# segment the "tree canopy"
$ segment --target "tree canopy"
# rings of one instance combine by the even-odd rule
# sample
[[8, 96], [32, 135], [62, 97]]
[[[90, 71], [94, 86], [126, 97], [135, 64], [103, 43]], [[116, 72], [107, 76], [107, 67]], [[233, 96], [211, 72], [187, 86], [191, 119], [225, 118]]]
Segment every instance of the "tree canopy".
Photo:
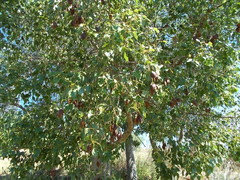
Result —
[[159, 0], [88, 0], [84, 1], [76, 0], [15, 0], [2, 2], [0, 7], [1, 47], [0, 62], [0, 100], [2, 108], [0, 122], [1, 157], [11, 158], [12, 172], [21, 177], [32, 171], [60, 166], [68, 170], [86, 173], [92, 158], [96, 156], [103, 161], [115, 159], [118, 155], [118, 151], [131, 133], [148, 133], [153, 147], [153, 156], [159, 175], [166, 178], [178, 175], [181, 168], [193, 177], [199, 177], [203, 171], [209, 175], [214, 167], [234, 144], [230, 139], [233, 130], [228, 126], [230, 118], [224, 118], [224, 111], [219, 111], [220, 107], [224, 109], [236, 105], [235, 93], [237, 92], [239, 83], [239, 15], [240, 5], [237, 0], [195, 0], [191, 1]]

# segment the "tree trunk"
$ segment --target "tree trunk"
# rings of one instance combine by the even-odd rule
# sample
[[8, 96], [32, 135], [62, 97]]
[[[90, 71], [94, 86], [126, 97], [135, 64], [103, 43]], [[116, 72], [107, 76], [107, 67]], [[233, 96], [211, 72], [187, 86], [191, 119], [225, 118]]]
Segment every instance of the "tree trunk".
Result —
[[127, 180], [135, 180], [139, 179], [137, 177], [137, 173], [135, 159], [133, 149], [133, 143], [132, 136], [129, 136], [128, 139], [127, 139], [125, 144], [126, 148], [126, 155], [127, 171]]

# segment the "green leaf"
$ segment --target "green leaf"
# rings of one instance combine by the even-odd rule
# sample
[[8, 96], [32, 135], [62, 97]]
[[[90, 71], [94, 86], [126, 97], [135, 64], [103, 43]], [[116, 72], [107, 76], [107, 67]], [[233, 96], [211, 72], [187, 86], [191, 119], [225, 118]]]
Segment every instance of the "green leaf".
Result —
[[136, 40], [138, 40], [138, 36], [136, 31], [135, 32], [134, 30], [133, 35]]
[[123, 56], [126, 62], [127, 61], [128, 63], [129, 59], [126, 52], [124, 52]]

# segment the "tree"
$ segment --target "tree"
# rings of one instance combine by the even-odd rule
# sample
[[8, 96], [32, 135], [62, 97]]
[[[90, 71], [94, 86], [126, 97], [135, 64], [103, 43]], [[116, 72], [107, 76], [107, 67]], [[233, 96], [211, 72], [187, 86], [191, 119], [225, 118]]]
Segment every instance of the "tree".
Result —
[[2, 37], [1, 43], [0, 92], [0, 100], [6, 107], [13, 106], [18, 108], [18, 112], [3, 112], [1, 119], [1, 153], [3, 157], [11, 158], [12, 171], [19, 176], [24, 176], [31, 171], [42, 169], [50, 170], [58, 166], [85, 175], [94, 157], [98, 157], [103, 162], [117, 157], [118, 151], [132, 132], [139, 133], [147, 132], [150, 136], [153, 148], [153, 155], [159, 175], [166, 178], [177, 176], [181, 168], [193, 177], [199, 177], [203, 170], [208, 174], [226, 152], [228, 132], [225, 118], [221, 118], [224, 112], [218, 112], [218, 107], [229, 107], [235, 104], [234, 94], [237, 90], [239, 72], [239, 52], [238, 48], [239, 38], [239, 4], [236, 0], [198, 1], [141, 0], [127, 1], [93, 0], [83, 1], [75, 0], [61, 1], [45, 0], [35, 1], [2, 1], [0, 18]]
[[133, 147], [134, 149], [133, 143], [133, 139], [130, 135], [127, 139], [125, 145], [126, 143], [126, 155], [127, 171], [127, 179], [132, 180], [136, 180], [138, 179], [137, 176], [136, 164], [135, 161], [134, 152]]

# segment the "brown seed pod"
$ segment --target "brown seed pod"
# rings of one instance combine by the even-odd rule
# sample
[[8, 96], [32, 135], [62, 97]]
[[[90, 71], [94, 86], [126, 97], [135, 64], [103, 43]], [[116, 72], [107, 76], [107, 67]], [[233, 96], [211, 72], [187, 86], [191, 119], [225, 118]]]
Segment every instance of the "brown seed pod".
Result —
[[58, 26], [56, 22], [55, 21], [53, 22], [51, 27], [54, 29], [56, 29]]
[[176, 98], [175, 100], [177, 103], [181, 102], [181, 99], [180, 98]]
[[174, 102], [171, 101], [169, 104], [172, 109], [175, 105]]
[[210, 113], [211, 109], [210, 111], [210, 108], [206, 108], [205, 111], [206, 113]]
[[170, 79], [166, 78], [165, 78], [163, 82], [163, 85], [166, 86], [169, 84], [170, 84]]
[[177, 105], [178, 102], [174, 97], [170, 102], [169, 104], [171, 108], [172, 108]]
[[213, 45], [215, 42], [215, 40], [211, 38], [210, 41]]
[[196, 34], [196, 37], [199, 38], [202, 36], [201, 32], [199, 30]]
[[198, 104], [197, 100], [193, 100], [192, 103], [194, 106], [198, 106]]
[[49, 175], [53, 178], [57, 175], [57, 171], [55, 169], [51, 169], [53, 170], [50, 170]]
[[174, 106], [179, 105], [177, 104], [181, 102], [181, 99], [179, 98], [174, 98], [170, 101], [169, 105], [171, 105], [169, 106], [173, 108]]
[[150, 108], [151, 106], [150, 102], [146, 100], [145, 101], [144, 103], [146, 108]]
[[218, 34], [216, 34], [212, 36], [210, 40], [211, 43], [212, 41], [213, 45], [218, 38], [219, 37]]
[[114, 130], [113, 128], [113, 124], [109, 126], [109, 130], [112, 134]]
[[78, 102], [79, 101], [76, 100], [72, 101], [73, 104], [77, 107]]
[[115, 140], [115, 136], [111, 135], [110, 139], [111, 140], [109, 141], [113, 143]]
[[64, 111], [65, 110], [61, 109], [57, 112], [57, 117], [60, 118], [62, 118], [64, 113]]
[[78, 16], [77, 22], [80, 24], [84, 23], [84, 18], [82, 16]]
[[104, 5], [106, 4], [105, 0], [101, 0], [101, 4]]
[[85, 121], [81, 121], [80, 124], [80, 125], [81, 128], [85, 128], [86, 126], [86, 125]]
[[117, 129], [117, 125], [115, 124], [111, 124], [109, 127], [109, 131], [113, 134], [117, 133], [115, 132]]
[[78, 109], [83, 108], [84, 108], [84, 103], [82, 101], [78, 101], [77, 107]]
[[236, 29], [236, 33], [237, 31], [239, 34], [240, 30], [240, 27], [237, 27]]
[[165, 28], [169, 27], [169, 25], [167, 24], [162, 27]]
[[150, 73], [151, 78], [153, 78], [153, 79], [158, 77], [157, 73], [153, 71]]
[[130, 100], [128, 99], [124, 101], [124, 103], [127, 107], [130, 103]]
[[166, 148], [166, 143], [164, 141], [162, 144], [162, 149], [165, 150]]
[[184, 93], [187, 97], [189, 94], [189, 93], [188, 89], [184, 89]]
[[217, 34], [213, 35], [212, 38], [216, 40], [217, 38], [218, 40], [219, 35]]
[[73, 5], [73, 0], [66, 0], [69, 2], [67, 3], [71, 5], [72, 3]]
[[153, 95], [155, 93], [157, 89], [157, 85], [155, 84], [151, 84], [150, 87], [150, 94]]
[[69, 11], [71, 15], [74, 15], [75, 13], [75, 9], [73, 8], [72, 7]]
[[81, 39], [84, 40], [87, 38], [87, 32], [85, 30], [81, 35]]
[[115, 129], [112, 134], [115, 138], [116, 137], [118, 133], [118, 129]]
[[76, 108], [81, 109], [79, 108], [84, 108], [84, 102], [76, 100], [75, 100], [72, 102]]
[[113, 17], [112, 14], [109, 14], [109, 18], [111, 21]]
[[202, 35], [200, 31], [197, 31], [193, 38], [194, 40], [199, 39]]
[[150, 75], [153, 80], [153, 81], [157, 81], [159, 79], [159, 75], [155, 72], [153, 70], [150, 74]]
[[134, 124], [136, 124], [137, 125], [142, 123], [142, 116], [138, 113], [135, 119], [134, 120]]
[[96, 164], [98, 168], [102, 165], [101, 164], [100, 161], [97, 161]]
[[78, 27], [80, 25], [76, 23], [76, 20], [72, 20], [71, 25], [74, 27]]
[[79, 16], [75, 16], [71, 23], [71, 24], [73, 27], [77, 27], [81, 24], [84, 23], [84, 18], [82, 16], [78, 15]]
[[91, 144], [87, 146], [87, 151], [88, 153], [92, 153], [93, 147], [93, 145]]

